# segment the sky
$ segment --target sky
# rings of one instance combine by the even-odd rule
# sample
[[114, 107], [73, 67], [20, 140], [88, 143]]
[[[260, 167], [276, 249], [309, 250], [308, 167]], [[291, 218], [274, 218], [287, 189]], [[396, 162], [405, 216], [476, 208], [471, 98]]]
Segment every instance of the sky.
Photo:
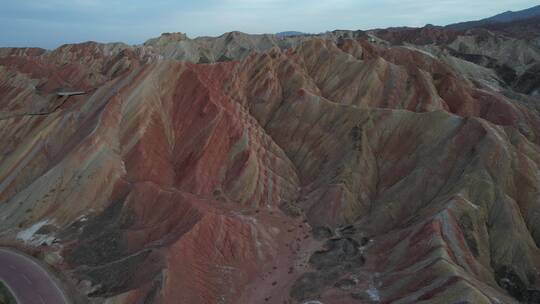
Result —
[[0, 47], [11, 46], [33, 46], [51, 49], [65, 43], [74, 43], [87, 41], [114, 42], [120, 41], [132, 44], [139, 44], [164, 32], [185, 32], [189, 37], [206, 36], [216, 36], [226, 32], [236, 30], [249, 33], [274, 33], [284, 31], [297, 31], [316, 33], [337, 29], [367, 29], [397, 26], [422, 26], [426, 24], [444, 25], [457, 22], [475, 20], [490, 16], [509, 10], [515, 11], [538, 5], [540, 1], [520, 0], [338, 0], [135, 0], [0, 0]]

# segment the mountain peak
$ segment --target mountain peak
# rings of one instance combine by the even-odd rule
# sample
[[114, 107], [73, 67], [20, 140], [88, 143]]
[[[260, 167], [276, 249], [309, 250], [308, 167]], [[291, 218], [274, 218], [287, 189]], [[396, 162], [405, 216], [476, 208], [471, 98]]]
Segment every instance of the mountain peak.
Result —
[[540, 16], [540, 5], [538, 5], [533, 7], [526, 9], [518, 11], [513, 11], [509, 10], [500, 14], [490, 17], [479, 20], [457, 23], [448, 25], [445, 27], [457, 30], [464, 30], [472, 28], [485, 26], [500, 23], [504, 23], [518, 21], [536, 17]]

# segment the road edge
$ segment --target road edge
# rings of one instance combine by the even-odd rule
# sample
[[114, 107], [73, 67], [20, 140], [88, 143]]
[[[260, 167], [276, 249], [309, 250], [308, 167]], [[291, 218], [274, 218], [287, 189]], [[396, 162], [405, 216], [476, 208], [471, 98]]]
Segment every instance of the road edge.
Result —
[[[0, 251], [6, 251], [15, 254], [19, 255], [28, 260], [35, 265], [42, 271], [52, 280], [55, 287], [61, 294], [66, 304], [72, 304], [74, 303], [67, 295], [66, 291], [62, 287], [61, 280], [57, 276], [54, 271], [51, 270], [49, 265], [48, 265], [34, 257], [26, 253], [16, 249], [2, 246], [0, 246]], [[11, 286], [7, 288], [13, 293]], [[21, 302], [17, 297], [16, 299], [20, 304]], [[4, 285], [8, 286], [7, 284]]]
[[21, 304], [22, 302], [17, 296], [17, 295], [12, 289], [9, 284], [2, 279], [0, 277], [0, 283], [4, 285], [9, 291], [14, 298], [15, 298], [16, 304]]

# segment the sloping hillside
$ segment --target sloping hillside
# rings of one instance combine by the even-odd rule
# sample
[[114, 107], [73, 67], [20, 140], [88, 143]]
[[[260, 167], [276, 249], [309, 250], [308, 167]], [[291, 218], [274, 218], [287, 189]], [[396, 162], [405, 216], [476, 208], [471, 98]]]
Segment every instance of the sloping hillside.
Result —
[[495, 24], [515, 22], [533, 18], [540, 17], [540, 5], [533, 7], [515, 12], [513, 11], [508, 11], [491, 17], [476, 21], [472, 21], [453, 24], [446, 26], [447, 28], [455, 30], [465, 30], [475, 28], [490, 26]]

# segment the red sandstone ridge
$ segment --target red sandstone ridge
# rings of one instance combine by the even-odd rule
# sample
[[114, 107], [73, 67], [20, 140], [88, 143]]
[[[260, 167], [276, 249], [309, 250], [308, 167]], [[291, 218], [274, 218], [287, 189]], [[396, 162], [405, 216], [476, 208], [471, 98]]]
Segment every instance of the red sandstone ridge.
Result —
[[[90, 43], [63, 46], [53, 52], [36, 49], [1, 49], [0, 58], [0, 241], [35, 253], [56, 270], [82, 303], [511, 303], [539, 301], [540, 188], [540, 118], [535, 94], [514, 91], [488, 63], [465, 60], [450, 49], [502, 60], [508, 41], [494, 34], [487, 40], [471, 32], [451, 42], [435, 30], [419, 34], [437, 37], [431, 47], [413, 44], [393, 46], [370, 33], [338, 31], [315, 37], [280, 38], [232, 33], [215, 39], [191, 40], [180, 34], [167, 34], [142, 46]], [[513, 49], [522, 54], [512, 67], [526, 71], [536, 58], [531, 48]], [[86, 91], [86, 95], [59, 99], [55, 93], [65, 89]], [[485, 43], [501, 47], [483, 49]]]

